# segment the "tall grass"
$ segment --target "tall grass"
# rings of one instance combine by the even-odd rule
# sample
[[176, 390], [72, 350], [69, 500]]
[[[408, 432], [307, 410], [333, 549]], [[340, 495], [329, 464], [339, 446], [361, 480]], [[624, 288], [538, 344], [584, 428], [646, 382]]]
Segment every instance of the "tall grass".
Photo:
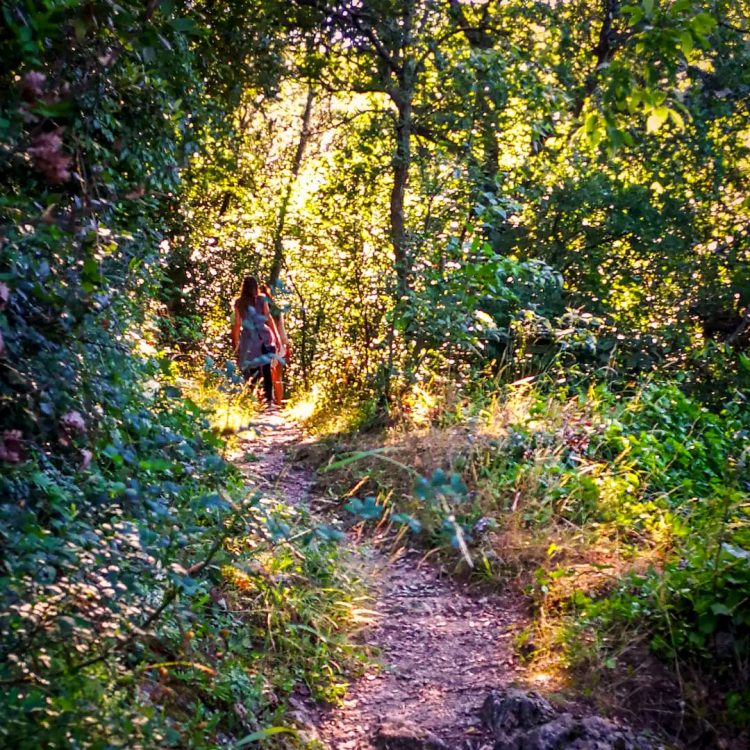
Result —
[[[385, 446], [390, 456], [427, 477], [437, 470], [460, 473], [469, 488], [466, 496], [453, 498], [450, 510], [469, 541], [476, 573], [501, 585], [516, 584], [526, 592], [535, 612], [534, 625], [518, 641], [538, 670], [557, 674], [559, 684], [572, 679], [621, 708], [636, 704], [633, 683], [648, 663], [650, 676], [661, 671], [671, 702], [663, 714], [684, 714], [672, 731], [702, 723], [709, 712], [714, 723], [743, 724], [750, 715], [750, 609], [750, 512], [747, 438], [750, 434], [750, 414], [737, 399], [712, 412], [671, 383], [654, 381], [602, 383], [573, 389], [550, 380], [527, 380], [484, 388], [462, 398], [453, 393], [445, 410], [439, 410], [440, 394], [415, 393], [411, 401], [432, 405], [428, 420], [411, 405], [398, 425], [381, 434], [348, 442], [346, 449]], [[388, 512], [418, 518], [422, 541], [459, 560], [443, 513], [435, 512], [414, 490], [412, 477], [390, 464], [373, 458], [342, 468], [335, 482], [358, 495], [369, 493], [380, 499]], [[696, 686], [702, 681], [715, 687], [709, 701]], [[618, 690], [601, 689], [615, 682]]]

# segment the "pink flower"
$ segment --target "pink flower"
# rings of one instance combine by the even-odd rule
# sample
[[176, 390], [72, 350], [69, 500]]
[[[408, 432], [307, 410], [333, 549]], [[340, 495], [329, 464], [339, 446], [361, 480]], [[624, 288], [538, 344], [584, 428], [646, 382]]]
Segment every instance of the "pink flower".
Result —
[[0, 460], [12, 463], [17, 463], [26, 459], [26, 453], [23, 444], [21, 431], [15, 430], [5, 430], [0, 435]]
[[62, 416], [61, 421], [61, 426], [68, 431], [82, 433], [86, 431], [86, 423], [84, 417], [77, 411], [70, 411]]

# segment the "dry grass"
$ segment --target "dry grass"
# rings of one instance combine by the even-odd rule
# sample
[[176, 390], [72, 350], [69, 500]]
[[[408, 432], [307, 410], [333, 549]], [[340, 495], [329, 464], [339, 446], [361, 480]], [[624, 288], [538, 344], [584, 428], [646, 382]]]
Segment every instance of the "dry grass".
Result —
[[185, 395], [200, 407], [209, 417], [210, 426], [214, 433], [229, 436], [237, 434], [247, 428], [258, 410], [259, 402], [254, 391], [240, 384], [228, 386], [225, 382], [215, 383], [210, 378], [197, 378], [182, 381], [181, 386]]
[[[460, 421], [437, 427], [435, 412], [410, 406], [399, 423], [380, 434], [351, 436], [336, 443], [337, 454], [385, 448], [388, 456], [426, 477], [437, 469], [459, 472], [471, 490], [473, 516], [493, 518], [497, 526], [476, 537], [472, 553], [485, 562], [477, 568], [498, 583], [511, 583], [529, 593], [536, 612], [534, 631], [524, 652], [533, 655], [534, 668], [563, 684], [572, 654], [560, 645], [568, 636], [568, 620], [574, 616], [576, 595], [597, 599], [607, 595], [624, 575], [660, 566], [668, 543], [657, 534], [637, 534], [613, 521], [574, 521], [576, 509], [583, 502], [580, 490], [570, 485], [585, 477], [596, 487], [596, 506], [618, 508], [623, 488], [620, 476], [628, 467], [587, 458], [587, 446], [600, 437], [604, 426], [593, 399], [587, 403], [550, 396], [541, 402], [532, 382], [523, 380], [490, 400], [483, 409], [470, 413], [467, 405], [450, 399], [450, 411]], [[321, 488], [343, 501], [354, 495], [374, 494], [400, 507], [413, 505], [413, 475], [375, 457], [366, 458], [333, 472], [319, 475]], [[558, 472], [563, 459], [578, 461], [575, 472]], [[428, 407], [431, 401], [422, 393], [420, 402]]]

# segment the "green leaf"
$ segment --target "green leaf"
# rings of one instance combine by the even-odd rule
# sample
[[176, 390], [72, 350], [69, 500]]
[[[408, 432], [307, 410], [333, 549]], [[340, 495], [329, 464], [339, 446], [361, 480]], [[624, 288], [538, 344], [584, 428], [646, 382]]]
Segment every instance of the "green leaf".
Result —
[[379, 448], [365, 451], [357, 451], [344, 458], [340, 459], [329, 464], [319, 471], [323, 472], [323, 473], [341, 468], [350, 464], [361, 460], [365, 458], [377, 455], [383, 452], [386, 448]]
[[72, 103], [68, 100], [50, 103], [38, 103], [31, 109], [35, 114], [39, 114], [47, 117], [54, 118], [64, 116], [70, 114], [72, 111]]
[[593, 133], [598, 129], [599, 125], [599, 115], [596, 111], [587, 116], [584, 127], [585, 131], [589, 135]]
[[686, 57], [688, 57], [694, 46], [693, 36], [689, 30], [685, 30], [680, 33], [680, 46], [683, 52]]
[[110, 444], [103, 449], [102, 454], [110, 459], [115, 465], [119, 466], [123, 464], [123, 458], [120, 452], [115, 446]]
[[629, 16], [629, 24], [632, 26], [636, 25], [644, 16], [644, 12], [642, 6], [627, 5], [622, 7], [622, 13]]
[[445, 484], [447, 478], [445, 473], [440, 467], [434, 471], [432, 476], [430, 482], [433, 487], [437, 487], [441, 486]]
[[230, 502], [223, 498], [218, 494], [211, 494], [200, 499], [200, 504], [202, 508], [209, 510], [213, 509], [228, 510], [232, 507]]
[[690, 20], [690, 27], [698, 36], [702, 36], [711, 31], [716, 25], [716, 21], [709, 13], [700, 13]]
[[390, 515], [393, 522], [408, 526], [413, 533], [419, 533], [422, 529], [422, 525], [419, 520], [405, 513], [398, 513]]
[[710, 608], [714, 615], [723, 615], [732, 616], [732, 610], [723, 603], [716, 602], [710, 605]]
[[318, 537], [327, 541], [340, 541], [346, 538], [345, 533], [332, 527], [323, 525], [325, 526], [320, 526], [315, 529], [315, 533]]
[[383, 507], [377, 504], [376, 499], [372, 496], [368, 496], [362, 501], [354, 499], [344, 508], [366, 520], [373, 520], [380, 517], [383, 511]]
[[171, 27], [176, 31], [186, 33], [197, 33], [198, 28], [194, 19], [187, 17], [173, 19], [169, 22]]
[[679, 112], [673, 109], [669, 109], [669, 118], [679, 130], [684, 130], [685, 126], [684, 118], [682, 116]]
[[731, 556], [737, 559], [741, 559], [750, 560], [750, 551], [744, 549], [735, 545], [727, 543], [722, 543], [722, 550]]
[[280, 726], [275, 726], [259, 730], [244, 737], [235, 744], [235, 748], [241, 748], [247, 745], [264, 740], [272, 736], [283, 733], [295, 735], [298, 733], [292, 728]]
[[429, 481], [424, 476], [419, 476], [415, 484], [414, 493], [415, 498], [425, 501], [432, 497], [433, 491]]
[[351, 513], [355, 515], [359, 515], [363, 506], [362, 501], [357, 498], [352, 498], [348, 503], [344, 505], [344, 509]]
[[96, 261], [93, 258], [89, 257], [85, 259], [83, 266], [83, 277], [87, 280], [93, 282], [99, 280], [99, 267]]
[[79, 42], [83, 41], [87, 33], [88, 25], [85, 20], [79, 18], [75, 18], [72, 22], [76, 39]]
[[457, 495], [464, 495], [469, 491], [467, 486], [459, 474], [453, 472], [450, 477], [450, 490]]
[[669, 108], [663, 105], [653, 109], [647, 120], [647, 131], [650, 133], [655, 133], [664, 125], [669, 115]]
[[268, 518], [266, 521], [266, 526], [271, 534], [274, 541], [279, 541], [282, 539], [287, 539], [291, 533], [291, 527], [286, 523], [275, 518]]

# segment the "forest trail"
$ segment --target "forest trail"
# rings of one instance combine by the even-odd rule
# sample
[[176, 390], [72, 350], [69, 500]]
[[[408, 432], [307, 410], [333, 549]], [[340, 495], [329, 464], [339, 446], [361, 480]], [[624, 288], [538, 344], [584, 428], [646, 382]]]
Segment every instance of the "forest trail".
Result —
[[[471, 591], [465, 584], [449, 579], [419, 551], [402, 547], [390, 556], [384, 554], [385, 539], [350, 535], [347, 545], [352, 552], [350, 562], [365, 582], [372, 597], [373, 620], [359, 637], [376, 655], [362, 676], [353, 679], [341, 706], [311, 705], [303, 700], [293, 702], [294, 716], [307, 732], [329, 750], [363, 750], [367, 748], [440, 748], [475, 748], [493, 746], [479, 719], [481, 705], [491, 689], [508, 685], [522, 672], [513, 652], [513, 636], [524, 617], [520, 597]], [[298, 426], [274, 412], [255, 419], [257, 434], [245, 433], [236, 454], [230, 457], [257, 486], [288, 504], [306, 503], [314, 513], [321, 511], [314, 495], [314, 473], [310, 468], [293, 461], [293, 451], [307, 440]]]

